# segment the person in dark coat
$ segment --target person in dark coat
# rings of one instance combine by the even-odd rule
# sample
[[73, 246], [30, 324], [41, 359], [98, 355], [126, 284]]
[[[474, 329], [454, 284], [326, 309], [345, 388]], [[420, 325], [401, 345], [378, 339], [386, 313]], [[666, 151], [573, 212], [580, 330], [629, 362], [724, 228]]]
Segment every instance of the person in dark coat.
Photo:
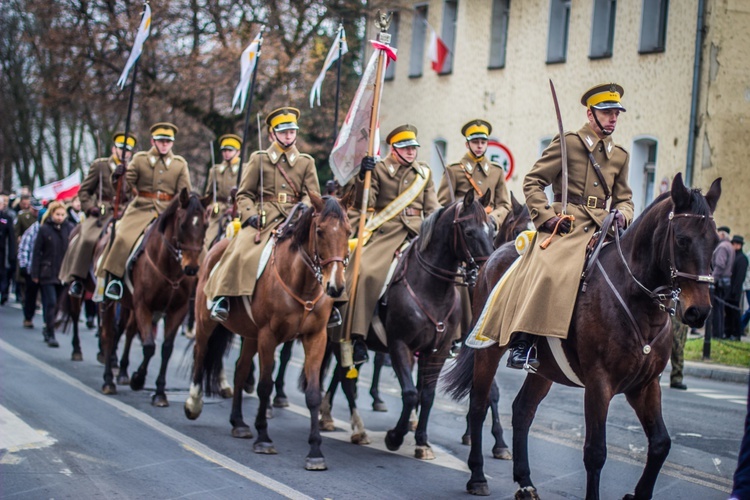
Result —
[[743, 290], [743, 284], [747, 273], [748, 265], [748, 259], [743, 252], [744, 238], [739, 235], [734, 235], [730, 241], [735, 253], [732, 268], [729, 289], [726, 298], [725, 319], [725, 337], [734, 340], [740, 340], [742, 335], [741, 320], [741, 305]]
[[16, 241], [13, 223], [13, 217], [6, 211], [3, 199], [0, 209], [0, 305], [4, 305], [8, 299], [9, 288], [10, 280], [15, 271], [16, 263]]
[[43, 332], [45, 341], [49, 347], [60, 347], [54, 336], [54, 325], [56, 304], [58, 295], [62, 292], [63, 286], [58, 277], [64, 255], [67, 249], [70, 234], [73, 228], [73, 224], [66, 220], [68, 214], [63, 204], [58, 202], [52, 202], [48, 208], [47, 212], [43, 218], [34, 246], [31, 270], [32, 280], [40, 286], [44, 319], [45, 323]]

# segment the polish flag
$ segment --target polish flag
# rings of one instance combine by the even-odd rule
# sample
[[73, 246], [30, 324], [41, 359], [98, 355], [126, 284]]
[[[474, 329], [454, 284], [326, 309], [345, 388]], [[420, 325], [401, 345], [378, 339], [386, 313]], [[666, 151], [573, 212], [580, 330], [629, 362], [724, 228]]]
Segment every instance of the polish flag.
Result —
[[34, 189], [33, 196], [40, 200], [63, 200], [75, 197], [79, 190], [82, 180], [82, 175], [80, 169], [69, 176], [49, 184]]
[[449, 49], [437, 34], [435, 30], [431, 28], [431, 38], [428, 52], [428, 56], [432, 64], [432, 69], [439, 74], [442, 70], [449, 51]]

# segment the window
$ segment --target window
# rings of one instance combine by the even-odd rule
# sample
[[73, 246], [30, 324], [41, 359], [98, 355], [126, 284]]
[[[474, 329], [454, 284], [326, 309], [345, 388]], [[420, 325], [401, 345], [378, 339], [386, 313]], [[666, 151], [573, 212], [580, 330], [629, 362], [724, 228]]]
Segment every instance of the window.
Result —
[[[398, 47], [398, 35], [399, 31], [400, 17], [398, 12], [393, 12], [392, 19], [388, 31], [391, 35], [391, 40], [390, 45], [394, 47]], [[393, 80], [395, 76], [396, 61], [388, 60], [388, 64], [384, 76], [385, 80]]]
[[493, 0], [491, 24], [489, 69], [493, 69], [504, 68], [506, 52], [510, 4], [510, 0]]
[[594, 59], [611, 57], [613, 53], [613, 45], [615, 22], [616, 4], [616, 0], [595, 0], [592, 23], [590, 50], [589, 58]]
[[639, 53], [644, 53], [663, 52], [665, 49], [667, 20], [668, 14], [668, 0], [643, 0], [640, 43], [639, 48]]
[[570, 0], [550, 0], [550, 6], [549, 29], [548, 37], [547, 60], [548, 64], [565, 62], [567, 50], [569, 22], [571, 4]]
[[451, 74], [453, 67], [453, 58], [455, 47], [455, 39], [458, 3], [457, 0], [445, 0], [443, 11], [443, 18], [441, 34], [441, 38], [448, 49], [448, 53], [444, 64], [440, 74]]
[[430, 155], [431, 160], [429, 164], [431, 167], [432, 173], [434, 177], [434, 181], [435, 189], [438, 189], [444, 170], [440, 154], [444, 160], [446, 156], [447, 142], [443, 139], [437, 139], [433, 141], [433, 146]]
[[413, 18], [412, 33], [412, 39], [409, 68], [409, 78], [421, 77], [423, 73], [426, 32], [428, 9], [428, 5], [419, 5], [415, 7], [415, 13]]
[[633, 192], [633, 202], [636, 215], [641, 213], [655, 198], [655, 183], [656, 169], [658, 145], [657, 141], [651, 138], [642, 138], [634, 141], [630, 163], [630, 176], [629, 183]]

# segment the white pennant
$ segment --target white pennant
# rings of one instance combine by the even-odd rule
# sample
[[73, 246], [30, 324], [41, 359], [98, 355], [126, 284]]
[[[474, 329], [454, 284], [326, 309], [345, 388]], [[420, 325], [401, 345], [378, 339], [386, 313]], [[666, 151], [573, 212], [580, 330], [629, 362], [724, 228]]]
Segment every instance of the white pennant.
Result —
[[232, 102], [232, 109], [234, 109], [239, 100], [241, 112], [244, 108], [248, 91], [248, 87], [257, 61], [259, 48], [262, 39], [260, 32], [243, 52], [241, 56], [241, 76], [239, 84], [236, 88]]
[[[321, 72], [313, 84], [310, 95], [310, 108], [314, 107], [314, 102], [317, 96], [317, 103], [319, 107], [321, 105], [320, 96], [322, 85], [326, 72], [333, 64], [338, 59], [348, 52], [348, 48], [343, 27], [340, 25], [336, 38], [335, 38], [326, 58]], [[339, 44], [341, 46], [341, 50], [339, 54]]]
[[138, 30], [133, 48], [127, 61], [124, 69], [117, 83], [120, 88], [124, 88], [126, 84], [129, 73], [131, 69], [141, 55], [143, 46], [150, 33], [151, 17], [151, 9], [147, 2], [142, 18], [141, 23]]

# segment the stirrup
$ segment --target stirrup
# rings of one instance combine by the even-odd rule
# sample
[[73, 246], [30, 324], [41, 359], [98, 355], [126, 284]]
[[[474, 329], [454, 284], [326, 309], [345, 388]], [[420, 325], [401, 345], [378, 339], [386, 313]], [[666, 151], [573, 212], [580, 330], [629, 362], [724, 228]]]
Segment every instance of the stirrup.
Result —
[[327, 328], [334, 328], [340, 326], [342, 323], [342, 318], [340, 312], [338, 308], [334, 306], [328, 319]]
[[453, 341], [451, 348], [449, 352], [449, 358], [453, 358], [457, 357], [462, 346], [463, 345], [461, 341]]
[[219, 297], [214, 303], [211, 309], [210, 316], [212, 320], [223, 323], [223, 322], [227, 321], [229, 313], [229, 302], [226, 297]]
[[123, 285], [121, 280], [114, 278], [109, 281], [105, 290], [104, 296], [111, 300], [119, 300], [122, 298], [123, 290]]
[[81, 281], [76, 279], [71, 282], [68, 292], [69, 295], [74, 298], [82, 298], [83, 294], [83, 285]]

